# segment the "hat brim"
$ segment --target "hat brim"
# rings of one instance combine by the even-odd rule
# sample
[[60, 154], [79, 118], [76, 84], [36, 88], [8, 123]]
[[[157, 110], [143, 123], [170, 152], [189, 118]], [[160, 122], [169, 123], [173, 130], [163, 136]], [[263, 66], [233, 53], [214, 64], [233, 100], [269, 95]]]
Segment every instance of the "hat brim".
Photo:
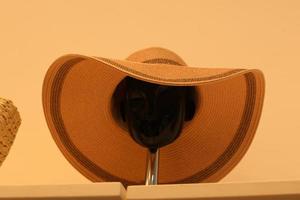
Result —
[[153, 64], [103, 58], [90, 57], [79, 55], [66, 55], [56, 60], [49, 69], [44, 79], [43, 92], [43, 104], [45, 116], [50, 130], [57, 145], [67, 159], [75, 168], [92, 181], [119, 181], [126, 185], [143, 184], [146, 170], [146, 150], [134, 142], [126, 131], [118, 125], [112, 113], [112, 96], [116, 87], [127, 75], [148, 82], [167, 85], [195, 86], [198, 94], [198, 102], [195, 116], [192, 121], [185, 124], [179, 138], [173, 143], [160, 149], [159, 183], [175, 183], [212, 182], [220, 180], [238, 163], [246, 152], [254, 136], [261, 113], [264, 95], [264, 78], [262, 72], [256, 69], [201, 68], [164, 64]]

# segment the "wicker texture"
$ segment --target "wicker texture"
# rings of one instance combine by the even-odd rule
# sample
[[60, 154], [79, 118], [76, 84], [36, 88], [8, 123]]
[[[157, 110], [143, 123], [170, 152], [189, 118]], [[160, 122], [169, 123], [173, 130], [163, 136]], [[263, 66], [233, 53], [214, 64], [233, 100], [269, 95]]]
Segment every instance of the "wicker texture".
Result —
[[0, 98], [0, 167], [7, 156], [12, 145], [19, 127], [21, 123], [21, 119], [16, 107], [13, 105], [12, 101]]

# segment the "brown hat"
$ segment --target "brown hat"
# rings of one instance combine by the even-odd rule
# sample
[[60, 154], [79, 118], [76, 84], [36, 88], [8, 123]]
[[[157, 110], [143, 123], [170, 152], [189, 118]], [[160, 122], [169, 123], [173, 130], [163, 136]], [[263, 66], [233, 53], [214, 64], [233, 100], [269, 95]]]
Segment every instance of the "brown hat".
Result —
[[14, 141], [16, 134], [21, 123], [21, 119], [16, 107], [13, 105], [12, 101], [1, 98], [0, 99], [0, 167], [3, 162], [7, 156], [12, 145]]
[[252, 140], [258, 124], [262, 109], [264, 94], [264, 78], [262, 72], [256, 69], [238, 69], [193, 67], [187, 66], [181, 58], [171, 51], [161, 48], [149, 48], [135, 52], [125, 60], [111, 59], [78, 55], [67, 55], [59, 58], [52, 64], [45, 77], [43, 88], [43, 106], [47, 122], [53, 137], [60, 150], [72, 165], [85, 176], [94, 181], [120, 181], [125, 185], [144, 184], [146, 165], [147, 150], [133, 141], [125, 127], [121, 126], [114, 110], [112, 97], [117, 86], [125, 77], [132, 77], [144, 81], [162, 85], [179, 86], [195, 86], [197, 94], [196, 110], [193, 119], [183, 125], [182, 134], [172, 143], [160, 149], [159, 183], [177, 183], [210, 182], [218, 181], [228, 173], [241, 159], [246, 152]]

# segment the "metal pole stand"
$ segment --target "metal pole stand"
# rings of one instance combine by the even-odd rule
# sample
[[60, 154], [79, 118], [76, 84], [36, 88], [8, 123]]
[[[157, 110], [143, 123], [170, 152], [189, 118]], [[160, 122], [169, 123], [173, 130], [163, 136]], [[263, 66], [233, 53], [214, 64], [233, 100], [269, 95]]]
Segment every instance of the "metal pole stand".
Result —
[[157, 185], [158, 181], [158, 175], [159, 157], [159, 149], [157, 149], [154, 153], [149, 150], [148, 149], [147, 162], [147, 167], [146, 176], [145, 185]]

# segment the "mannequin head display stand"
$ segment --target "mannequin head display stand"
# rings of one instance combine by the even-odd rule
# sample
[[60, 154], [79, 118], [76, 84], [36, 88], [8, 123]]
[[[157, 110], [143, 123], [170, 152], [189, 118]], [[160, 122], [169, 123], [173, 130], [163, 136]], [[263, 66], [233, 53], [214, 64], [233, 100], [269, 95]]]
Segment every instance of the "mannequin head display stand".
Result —
[[193, 118], [195, 111], [195, 103], [194, 99], [195, 95], [195, 91], [194, 87], [184, 86], [174, 86], [160, 85], [139, 80], [127, 76], [119, 85], [114, 96], [118, 98], [121, 120], [127, 128], [130, 135], [135, 142], [148, 149], [147, 168], [145, 178], [145, 185], [156, 185], [158, 181], [159, 153], [159, 149], [175, 141], [180, 136], [184, 121], [188, 121]]

